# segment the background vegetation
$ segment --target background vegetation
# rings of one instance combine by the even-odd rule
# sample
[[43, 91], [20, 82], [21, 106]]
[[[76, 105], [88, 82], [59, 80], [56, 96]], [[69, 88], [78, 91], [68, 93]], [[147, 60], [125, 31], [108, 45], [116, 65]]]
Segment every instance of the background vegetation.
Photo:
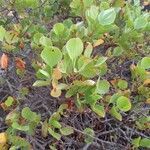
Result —
[[67, 149], [65, 150], [80, 149], [105, 149], [112, 150], [150, 149], [150, 118], [149, 114], [150, 108], [150, 49], [149, 45], [150, 37], [149, 31], [150, 31], [149, 1], [134, 0], [132, 1], [118, 0], [18, 0], [0, 0], [0, 106], [0, 150], [52, 150]]

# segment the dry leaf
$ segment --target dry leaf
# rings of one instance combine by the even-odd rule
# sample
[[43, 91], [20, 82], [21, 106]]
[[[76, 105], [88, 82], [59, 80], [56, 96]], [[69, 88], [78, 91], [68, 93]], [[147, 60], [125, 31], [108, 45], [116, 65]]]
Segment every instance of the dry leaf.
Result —
[[19, 43], [19, 48], [22, 49], [24, 48], [24, 43], [22, 42]]
[[150, 84], [150, 79], [146, 79], [144, 82], [144, 85], [146, 85]]
[[116, 85], [117, 83], [117, 79], [114, 79], [110, 81], [112, 85]]
[[4, 145], [5, 144], [7, 143], [7, 135], [4, 131], [3, 133], [0, 133], [0, 144]]
[[132, 69], [130, 70], [135, 70], [136, 66], [133, 64], [131, 64], [130, 68]]
[[147, 104], [150, 104], [150, 99], [149, 97], [146, 101]]
[[52, 81], [52, 86], [53, 88], [57, 88], [58, 84], [58, 80], [54, 79]]
[[15, 59], [16, 67], [17, 69], [21, 70], [25, 70], [25, 63], [21, 58], [17, 58]]
[[56, 67], [53, 71], [52, 78], [56, 79], [57, 80], [61, 79], [62, 78], [62, 74], [60, 70], [57, 68]]
[[0, 105], [3, 110], [6, 111], [7, 109], [7, 105], [6, 107], [5, 103], [1, 103]]
[[59, 97], [61, 94], [61, 90], [56, 88], [54, 88], [53, 90], [52, 88], [50, 95], [51, 93], [51, 96], [55, 97]]
[[94, 47], [96, 47], [103, 44], [104, 42], [104, 40], [102, 39], [97, 40], [94, 44]]
[[150, 2], [149, 1], [145, 1], [144, 0], [143, 5], [146, 6], [150, 5]]
[[2, 69], [7, 69], [8, 67], [8, 56], [7, 55], [3, 53], [2, 57], [1, 55], [0, 64]]

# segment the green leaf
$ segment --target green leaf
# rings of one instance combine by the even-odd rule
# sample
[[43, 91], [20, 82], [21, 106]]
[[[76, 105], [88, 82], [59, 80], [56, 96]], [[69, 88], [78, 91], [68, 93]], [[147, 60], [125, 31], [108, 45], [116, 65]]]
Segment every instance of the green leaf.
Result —
[[47, 137], [48, 133], [48, 124], [47, 119], [42, 123], [42, 127], [41, 132], [43, 137]]
[[141, 147], [150, 148], [150, 139], [146, 138], [142, 138], [140, 142], [140, 145]]
[[52, 44], [51, 39], [44, 36], [42, 36], [39, 41], [40, 44], [44, 46], [52, 46]]
[[88, 58], [90, 58], [93, 50], [93, 47], [91, 43], [88, 43], [88, 45], [85, 50], [84, 52], [84, 56]]
[[111, 8], [106, 10], [101, 11], [98, 17], [99, 23], [102, 25], [109, 25], [113, 23], [114, 23], [116, 17], [116, 13], [114, 9], [115, 8]]
[[48, 128], [48, 130], [49, 134], [53, 136], [55, 139], [60, 140], [61, 139], [61, 135], [57, 133], [50, 128]]
[[60, 130], [61, 134], [66, 136], [71, 134], [75, 132], [74, 131], [73, 128], [68, 126], [68, 127], [61, 128]]
[[44, 60], [46, 64], [50, 66], [51, 68], [55, 66], [59, 61], [60, 63], [60, 61], [62, 58], [62, 54], [60, 50], [56, 47], [45, 47], [41, 54], [42, 59]]
[[132, 141], [132, 145], [137, 148], [141, 145], [140, 144], [141, 137], [137, 137], [139, 138], [134, 138]]
[[55, 128], [61, 129], [59, 128], [61, 128], [61, 124], [56, 120], [54, 119], [50, 119], [50, 123], [49, 121], [50, 125], [51, 125]]
[[72, 60], [76, 60], [78, 56], [80, 56], [82, 54], [83, 50], [83, 43], [81, 39], [79, 38], [73, 38], [69, 40], [66, 45], [66, 48], [69, 55]]
[[120, 47], [116, 47], [113, 51], [113, 56], [119, 56], [123, 53], [123, 49]]
[[97, 85], [97, 89], [96, 89], [99, 94], [105, 94], [109, 91], [110, 85], [110, 83], [106, 80], [98, 80]]
[[43, 34], [38, 32], [39, 33], [35, 33], [33, 37], [33, 41], [38, 45], [40, 44], [40, 40], [42, 36], [43, 38]]
[[128, 86], [128, 85], [127, 81], [123, 80], [119, 80], [118, 85], [117, 83], [118, 87], [122, 90], [125, 90]]
[[60, 35], [63, 34], [65, 27], [62, 23], [58, 23], [54, 25], [53, 29], [56, 35]]
[[43, 86], [47, 86], [50, 85], [50, 82], [41, 80], [38, 80], [34, 82], [33, 86], [39, 87]]
[[89, 128], [85, 128], [87, 129], [84, 129], [84, 135], [85, 133], [84, 137], [85, 135], [85, 139], [84, 139], [87, 144], [91, 144], [93, 142], [95, 134], [93, 129]]
[[98, 12], [99, 8], [98, 7], [93, 5], [94, 6], [89, 7], [91, 8], [86, 11], [86, 16], [94, 20], [98, 19], [97, 18], [98, 14], [99, 10]]
[[98, 115], [101, 117], [105, 117], [105, 111], [104, 106], [102, 106], [97, 104], [94, 106], [92, 106], [92, 110]]
[[147, 19], [145, 18], [143, 17], [145, 16], [141, 16], [137, 18], [136, 18], [134, 22], [134, 28], [138, 30], [138, 29], [142, 29], [146, 27], [148, 23]]
[[5, 105], [8, 107], [12, 106], [12, 105], [14, 101], [13, 97], [9, 96], [5, 102]]
[[114, 117], [120, 121], [122, 121], [122, 117], [120, 113], [116, 111], [118, 110], [113, 106], [110, 111], [110, 114]]
[[97, 61], [95, 66], [98, 67], [104, 63], [105, 61], [106, 63], [107, 57], [100, 57]]
[[17, 123], [18, 122], [13, 122], [12, 127], [15, 129], [22, 131], [29, 131], [29, 126], [22, 126]]
[[118, 98], [116, 103], [118, 108], [122, 111], [124, 111], [125, 112], [130, 110], [131, 108], [131, 104], [130, 100], [126, 97], [124, 96], [122, 96]]
[[0, 28], [0, 41], [3, 41], [4, 37], [5, 37], [6, 31], [1, 25]]
[[141, 61], [141, 67], [145, 69], [149, 69], [150, 67], [150, 57], [144, 57]]
[[89, 96], [89, 93], [86, 97], [85, 95], [86, 103], [92, 106], [93, 105], [95, 105], [98, 100], [102, 98], [99, 94], [95, 93], [90, 94]]
[[24, 107], [26, 108], [23, 108], [21, 113], [22, 117], [28, 120], [28, 119], [31, 120], [32, 112], [29, 107]]

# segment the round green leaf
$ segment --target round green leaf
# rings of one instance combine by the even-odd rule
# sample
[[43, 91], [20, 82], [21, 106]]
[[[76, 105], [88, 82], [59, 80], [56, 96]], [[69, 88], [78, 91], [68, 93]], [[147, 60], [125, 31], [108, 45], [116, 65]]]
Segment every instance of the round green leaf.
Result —
[[42, 36], [39, 41], [40, 44], [44, 46], [52, 46], [52, 44], [51, 39], [44, 36]]
[[144, 57], [141, 62], [141, 67], [145, 69], [149, 69], [150, 67], [150, 57]]
[[97, 85], [97, 92], [100, 94], [105, 94], [109, 91], [110, 85], [110, 83], [106, 80], [98, 80]]
[[60, 50], [56, 47], [45, 47], [41, 54], [41, 58], [43, 59], [45, 63], [51, 67], [54, 67], [62, 58], [62, 54]]
[[116, 13], [114, 9], [115, 8], [111, 8], [106, 10], [101, 11], [98, 17], [99, 23], [102, 25], [109, 25], [113, 23], [114, 23], [116, 17]]
[[73, 60], [77, 59], [76, 58], [82, 54], [83, 50], [83, 43], [81, 39], [79, 38], [73, 38], [69, 40], [66, 45], [66, 48], [70, 58]]
[[127, 88], [128, 87], [128, 83], [124, 80], [119, 80], [118, 85], [119, 88], [123, 90]]
[[92, 143], [94, 139], [94, 134], [95, 136], [94, 130], [90, 128], [88, 128], [84, 129], [85, 142], [88, 144]]
[[131, 104], [130, 100], [126, 97], [124, 96], [122, 96], [118, 98], [116, 104], [117, 102], [117, 106], [120, 110], [125, 112], [130, 110], [131, 108]]
[[8, 108], [9, 107], [13, 104], [14, 100], [13, 97], [9, 96], [5, 102], [5, 104]]
[[134, 28], [137, 29], [142, 29], [146, 27], [148, 23], [147, 19], [142, 16], [141, 16], [137, 18], [136, 18], [134, 22]]
[[37, 45], [42, 43], [40, 43], [40, 38], [44, 35], [41, 33], [35, 33], [33, 37], [33, 40]]
[[63, 24], [62, 23], [58, 23], [54, 25], [53, 29], [56, 35], [59, 35], [63, 33], [65, 28]]
[[123, 53], [123, 49], [120, 47], [116, 47], [113, 51], [113, 56], [119, 56]]
[[74, 132], [73, 128], [68, 126], [69, 127], [64, 127], [60, 129], [61, 134], [66, 136], [72, 134]]

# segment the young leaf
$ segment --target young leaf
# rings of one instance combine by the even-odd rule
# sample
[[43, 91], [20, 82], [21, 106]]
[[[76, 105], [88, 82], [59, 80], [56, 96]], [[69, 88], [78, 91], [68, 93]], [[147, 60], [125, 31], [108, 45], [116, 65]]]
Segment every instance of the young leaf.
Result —
[[84, 52], [84, 56], [88, 57], [89, 58], [90, 58], [93, 50], [93, 47], [91, 43], [88, 43], [88, 44]]
[[141, 67], [145, 69], [149, 69], [150, 67], [150, 57], [144, 57], [141, 61]]
[[38, 32], [39, 33], [35, 33], [33, 37], [33, 42], [34, 40], [35, 44], [39, 45], [40, 44], [40, 40], [42, 36], [43, 38], [43, 34]]
[[3, 40], [5, 36], [6, 31], [1, 25], [0, 28], [0, 41], [4, 41]]
[[45, 47], [41, 54], [42, 59], [44, 60], [46, 64], [50, 66], [51, 68], [55, 66], [62, 58], [62, 54], [60, 50], [56, 47]]
[[134, 22], [134, 28], [138, 30], [138, 29], [142, 29], [146, 27], [148, 23], [148, 20], [147, 22], [146, 18], [143, 17], [145, 16], [141, 16], [137, 18], [136, 18]]
[[119, 80], [118, 84], [117, 84], [120, 89], [124, 90], [128, 87], [128, 83], [124, 80]]
[[50, 125], [54, 127], [55, 128], [61, 129], [59, 128], [61, 128], [61, 124], [56, 120], [54, 119], [50, 119]]
[[72, 60], [76, 60], [78, 56], [80, 56], [82, 54], [83, 50], [83, 43], [81, 39], [79, 38], [73, 38], [71, 39], [67, 42], [66, 47], [68, 54]]
[[105, 94], [109, 91], [110, 85], [110, 83], [106, 80], [98, 80], [97, 85], [97, 92], [100, 94]]
[[54, 25], [53, 29], [56, 35], [61, 35], [64, 31], [65, 28], [63, 24], [62, 23], [58, 23]]
[[12, 106], [12, 105], [14, 101], [13, 97], [9, 96], [5, 102], [5, 105], [8, 107]]
[[48, 133], [48, 125], [47, 118], [42, 124], [42, 130], [41, 128], [42, 135], [43, 137], [47, 137]]
[[113, 106], [110, 111], [110, 114], [114, 117], [120, 121], [122, 121], [122, 117], [120, 113], [118, 112], [117, 111], [115, 107]]
[[13, 128], [21, 131], [26, 131], [24, 132], [29, 131], [29, 126], [27, 125], [23, 126], [17, 123], [18, 122], [13, 122], [12, 125]]
[[111, 8], [106, 10], [101, 11], [98, 17], [99, 23], [102, 25], [109, 25], [113, 23], [114, 23], [116, 17], [116, 13], [114, 9], [115, 8]]
[[130, 110], [131, 108], [131, 104], [130, 100], [126, 97], [124, 96], [122, 96], [118, 98], [116, 104], [117, 102], [117, 106], [120, 110], [125, 112]]
[[69, 127], [64, 127], [60, 129], [61, 134], [66, 136], [71, 134], [75, 132], [74, 131], [73, 128], [68, 126]]
[[39, 41], [40, 44], [47, 47], [49, 46], [53, 46], [52, 45], [51, 39], [44, 36], [42, 36]]
[[141, 147], [150, 148], [150, 139], [146, 138], [142, 138], [140, 141], [140, 145]]
[[33, 86], [41, 87], [42, 86], [46, 86], [50, 85], [50, 82], [41, 80], [36, 80], [38, 81], [34, 82]]
[[84, 139], [87, 144], [91, 144], [93, 142], [95, 133], [94, 134], [94, 130], [90, 128], [86, 128], [85, 130], [84, 128], [84, 132], [85, 136], [84, 134], [85, 138], [86, 139]]
[[98, 67], [104, 63], [105, 61], [106, 63], [107, 57], [100, 57], [97, 61], [95, 66]]
[[102, 106], [97, 104], [94, 106], [92, 106], [92, 110], [98, 115], [101, 117], [105, 117], [105, 111], [104, 106]]
[[140, 144], [141, 137], [136, 138], [132, 139], [132, 145], [137, 148], [141, 145]]
[[123, 53], [123, 49], [121, 47], [118, 47], [114, 48], [113, 52], [113, 56], [119, 56]]
[[49, 134], [53, 136], [55, 139], [60, 140], [61, 139], [61, 135], [57, 133], [50, 128], [48, 128], [48, 130]]

